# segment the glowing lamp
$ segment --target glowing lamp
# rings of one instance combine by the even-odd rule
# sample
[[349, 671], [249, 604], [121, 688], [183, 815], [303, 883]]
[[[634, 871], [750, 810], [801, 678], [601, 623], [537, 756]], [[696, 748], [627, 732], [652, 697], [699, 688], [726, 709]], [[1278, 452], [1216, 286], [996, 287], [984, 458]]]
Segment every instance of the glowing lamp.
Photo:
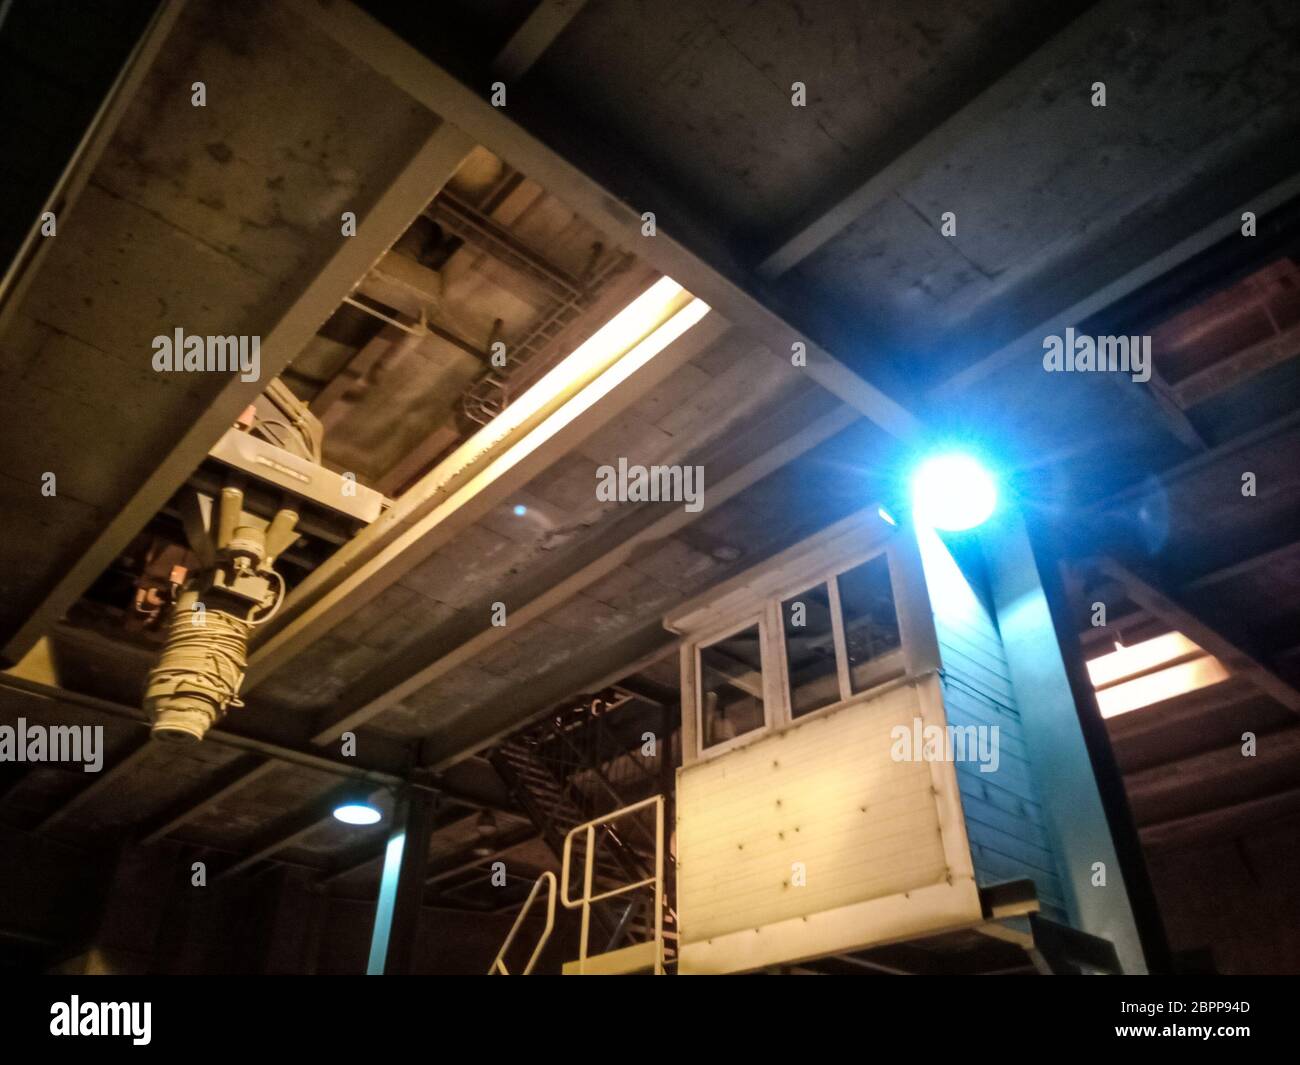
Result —
[[932, 457], [923, 462], [915, 472], [912, 483], [913, 514], [917, 522], [943, 531], [960, 532], [979, 526], [990, 517], [997, 503], [997, 486], [991, 474], [973, 457], [959, 452]]
[[381, 811], [375, 806], [368, 803], [352, 802], [337, 806], [333, 812], [334, 818], [344, 823], [352, 825], [371, 825], [379, 822], [382, 816]]

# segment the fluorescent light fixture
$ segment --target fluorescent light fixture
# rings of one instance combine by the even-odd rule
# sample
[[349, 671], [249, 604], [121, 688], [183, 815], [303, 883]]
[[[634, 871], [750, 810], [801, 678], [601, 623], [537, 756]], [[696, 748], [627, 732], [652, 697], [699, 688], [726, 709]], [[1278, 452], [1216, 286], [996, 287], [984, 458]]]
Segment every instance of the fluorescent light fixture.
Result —
[[[446, 457], [440, 468], [466, 471], [540, 429], [532, 444], [533, 448], [641, 367], [709, 313], [710, 305], [693, 296], [670, 277], [662, 277], [622, 309], [583, 343], [509, 403], [508, 407]], [[549, 431], [546, 426], [561, 410], [581, 397], [582, 401], [568, 418], [559, 419]]]
[[979, 526], [990, 517], [997, 503], [997, 486], [991, 474], [978, 460], [967, 454], [955, 452], [928, 458], [917, 468], [912, 480], [912, 499], [914, 516], [917, 522], [943, 531], [960, 532]]
[[[647, 341], [661, 334], [668, 338], [657, 346], [656, 351], [664, 347], [707, 313], [709, 306], [694, 298], [673, 279], [662, 277], [615, 315], [589, 338], [510, 403], [503, 412], [486, 425], [457, 451], [468, 449], [479, 453], [496, 445], [523, 427], [548, 413]], [[684, 318], [683, 311], [689, 307], [698, 312], [676, 330], [663, 328]]]
[[1091, 659], [1086, 664], [1103, 718], [1110, 718], [1174, 698], [1228, 679], [1230, 674], [1220, 661], [1181, 633], [1171, 632]]
[[1097, 692], [1096, 696], [1102, 717], [1109, 718], [1171, 699], [1229, 679], [1229, 673], [1218, 659], [1205, 654], [1199, 658], [1124, 682]]
[[882, 520], [891, 526], [897, 526], [897, 520], [882, 506], [878, 508], [877, 514]]
[[1172, 632], [1131, 645], [1120, 647], [1116, 650], [1092, 659], [1086, 663], [1090, 678], [1095, 688], [1100, 689], [1153, 670], [1206, 654], [1204, 650], [1181, 633]]
[[352, 825], [370, 825], [378, 823], [382, 817], [381, 811], [373, 805], [368, 803], [346, 803], [335, 808], [333, 812], [334, 818], [344, 823]]
[[[495, 495], [495, 484], [585, 415], [710, 313], [710, 305], [693, 296], [670, 278], [662, 278], [616, 315], [589, 340], [538, 381], [435, 468], [422, 483], [438, 482], [437, 492], [423, 493], [408, 507], [405, 494], [385, 517], [399, 529], [379, 553], [357, 567], [325, 596], [333, 603], [351, 596], [396, 557], [435, 535], [433, 530], [486, 492], [492, 507], [508, 505], [507, 494]], [[291, 629], [273, 635], [253, 655], [248, 689], [283, 661], [292, 645]], [[320, 734], [334, 736], [371, 714], [365, 707]]]
[[[665, 278], [617, 316], [610, 325], [666, 281], [670, 287], [662, 291], [674, 293], [669, 303], [674, 309], [642, 339], [609, 363], [606, 368], [568, 395], [566, 401], [551, 411], [493, 459], [491, 465], [464, 483], [432, 513], [428, 521], [457, 509], [507, 470], [521, 461], [639, 371], [657, 355], [699, 322], [712, 309], [704, 301], [692, 297], [673, 282]], [[584, 345], [463, 446], [470, 447], [485, 433], [494, 431], [554, 375], [564, 370], [588, 345]], [[408, 538], [419, 539], [421, 526], [415, 526], [388, 550], [395, 550]], [[638, 313], [638, 323], [646, 316], [644, 310]], [[447, 462], [457, 461], [458, 450]], [[661, 312], [666, 306], [661, 300], [658, 305]], [[683, 304], [678, 297], [683, 295], [687, 301]]]

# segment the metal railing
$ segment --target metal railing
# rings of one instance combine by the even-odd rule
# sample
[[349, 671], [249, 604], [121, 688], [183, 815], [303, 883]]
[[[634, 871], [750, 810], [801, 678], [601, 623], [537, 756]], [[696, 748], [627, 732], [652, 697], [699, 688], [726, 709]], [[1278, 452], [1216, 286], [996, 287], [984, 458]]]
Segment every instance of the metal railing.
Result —
[[[664, 796], [657, 795], [650, 798], [605, 815], [571, 829], [565, 838], [563, 850], [560, 899], [565, 908], [581, 910], [580, 946], [576, 972], [584, 974], [587, 962], [592, 904], [651, 886], [654, 891], [654, 953], [653, 970], [656, 975], [664, 974], [663, 920], [664, 912]], [[593, 895], [593, 878], [598, 829], [649, 807], [655, 808], [655, 848], [654, 871], [652, 876]], [[582, 897], [569, 899], [569, 885], [573, 843], [580, 833], [585, 835], [585, 848]]]
[[529, 975], [549, 938], [554, 928], [556, 907], [556, 878], [554, 873], [548, 871], [541, 874], [533, 886], [508, 935], [489, 970], [488, 975], [510, 975], [504, 960], [506, 955], [544, 883], [548, 885], [546, 925], [525, 967], [520, 975]]

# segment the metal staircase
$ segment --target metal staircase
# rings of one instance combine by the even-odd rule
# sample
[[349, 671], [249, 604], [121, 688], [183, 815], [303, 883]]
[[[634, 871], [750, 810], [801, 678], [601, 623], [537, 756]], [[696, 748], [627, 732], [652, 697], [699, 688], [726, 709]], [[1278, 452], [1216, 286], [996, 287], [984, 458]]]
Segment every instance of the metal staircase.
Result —
[[[645, 791], [659, 791], [664, 778], [632, 754], [604, 720], [609, 711], [630, 697], [597, 701], [568, 710], [500, 744], [488, 757], [557, 859], [565, 860], [566, 845], [577, 828], [591, 828], [592, 881], [582, 894], [595, 903], [584, 909], [584, 923], [593, 922], [603, 956], [625, 949], [625, 945], [657, 934], [661, 941], [664, 968], [676, 965], [676, 916], [670, 902], [675, 869], [658, 833], [638, 818], [623, 816], [629, 808], [644, 807]], [[662, 862], [662, 889], [656, 891], [662, 911], [657, 922], [653, 897], [644, 891], [623, 891], [630, 884], [656, 884], [658, 861]], [[562, 896], [571, 886], [561, 883]]]
[[[659, 794], [575, 827], [565, 837], [559, 882], [559, 900], [566, 909], [579, 911], [581, 920], [578, 957], [561, 968], [565, 975], [626, 975], [638, 973], [665, 975], [668, 963], [663, 922], [665, 911], [664, 846], [665, 798]], [[600, 832], [613, 824], [649, 810], [654, 816], [655, 852], [653, 870], [648, 877], [606, 889], [596, 887], [594, 870]], [[590, 948], [593, 916], [600, 902], [632, 895], [649, 889], [652, 920], [646, 937], [620, 946], [616, 938], [603, 950], [593, 954]], [[510, 975], [505, 958], [543, 887], [547, 889], [547, 922], [521, 973], [530, 975], [553, 930], [557, 879], [549, 870], [539, 876], [490, 968], [489, 975]], [[575, 898], [570, 895], [571, 872], [575, 869], [575, 842], [581, 840], [583, 848], [581, 894]], [[626, 914], [619, 928], [626, 924]]]

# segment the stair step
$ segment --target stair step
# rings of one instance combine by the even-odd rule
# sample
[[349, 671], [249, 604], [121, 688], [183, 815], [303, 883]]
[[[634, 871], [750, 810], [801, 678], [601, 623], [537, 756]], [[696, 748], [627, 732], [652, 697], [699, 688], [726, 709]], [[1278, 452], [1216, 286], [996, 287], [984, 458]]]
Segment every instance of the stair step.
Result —
[[517, 770], [514, 775], [518, 779], [534, 786], [557, 790], [561, 789], [561, 783], [548, 774], [536, 772]]
[[518, 778], [525, 788], [533, 792], [558, 799], [562, 794], [562, 788], [556, 783], [552, 781], [525, 777], [522, 776]]
[[[648, 970], [653, 966], [656, 953], [655, 944], [651, 943], [635, 944], [602, 954], [588, 956], [585, 967], [585, 972], [590, 975], [606, 975], [629, 974]], [[579, 966], [576, 961], [566, 963], [561, 967], [564, 975], [578, 975]]]
[[514, 771], [516, 775], [536, 779], [546, 780], [554, 782], [554, 777], [546, 770], [525, 764], [513, 766]]

